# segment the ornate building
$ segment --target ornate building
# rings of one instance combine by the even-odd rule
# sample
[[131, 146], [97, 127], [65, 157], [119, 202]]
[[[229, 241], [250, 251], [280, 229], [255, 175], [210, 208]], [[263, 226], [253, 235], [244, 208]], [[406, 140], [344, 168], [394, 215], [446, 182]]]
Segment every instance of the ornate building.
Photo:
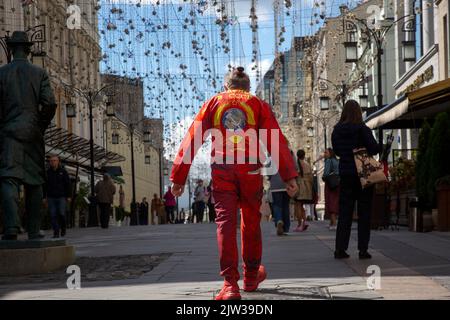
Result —
[[[0, 6], [0, 36], [2, 37], [15, 30], [29, 30], [30, 36], [34, 32], [43, 33], [38, 36], [46, 40], [34, 45], [33, 50], [36, 54], [31, 57], [33, 62], [42, 66], [48, 71], [54, 89], [58, 107], [54, 122], [56, 126], [66, 129], [69, 133], [73, 133], [80, 137], [89, 138], [88, 109], [86, 101], [72, 90], [67, 90], [67, 86], [74, 86], [83, 90], [99, 90], [100, 84], [99, 62], [101, 58], [101, 50], [99, 44], [97, 9], [97, 1], [80, 1], [58, 0], [36, 1], [22, 8], [20, 1], [10, 0], [4, 0]], [[103, 145], [103, 120], [104, 112], [103, 106], [99, 105], [94, 111], [94, 142], [99, 145]], [[70, 29], [68, 25], [70, 21], [67, 13], [69, 7], [74, 4], [78, 6], [80, 22], [79, 28]], [[76, 118], [67, 118], [65, 105], [70, 102], [77, 104]], [[0, 52], [0, 65], [7, 62], [5, 52]], [[44, 56], [35, 55], [44, 52]]]

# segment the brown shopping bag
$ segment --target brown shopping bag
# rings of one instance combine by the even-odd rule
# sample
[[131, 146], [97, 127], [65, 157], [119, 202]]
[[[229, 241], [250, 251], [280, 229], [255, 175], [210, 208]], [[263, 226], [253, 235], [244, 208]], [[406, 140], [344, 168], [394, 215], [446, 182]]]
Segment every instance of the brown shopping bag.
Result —
[[372, 157], [368, 155], [366, 148], [353, 149], [355, 163], [358, 175], [359, 176], [362, 188], [365, 188], [378, 183], [388, 181], [383, 169], [383, 165]]

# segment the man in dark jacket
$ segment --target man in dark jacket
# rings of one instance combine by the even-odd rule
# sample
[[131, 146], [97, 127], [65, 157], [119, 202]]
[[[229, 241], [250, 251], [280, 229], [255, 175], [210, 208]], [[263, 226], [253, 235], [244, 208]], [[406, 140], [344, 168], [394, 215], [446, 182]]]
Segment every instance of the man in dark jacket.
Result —
[[39, 234], [40, 229], [42, 198], [42, 186], [45, 181], [45, 154], [44, 133], [54, 116], [56, 108], [55, 100], [47, 73], [43, 69], [33, 65], [27, 60], [32, 42], [28, 42], [27, 33], [15, 31], [6, 43], [12, 52], [13, 58], [12, 62], [0, 68], [0, 188], [1, 200], [0, 204], [3, 210], [5, 231], [2, 240], [16, 240], [20, 225], [18, 214], [19, 192], [20, 185], [24, 185], [26, 197], [27, 229], [29, 239], [38, 239], [43, 237]]
[[[49, 211], [51, 218], [54, 234], [53, 238], [59, 238], [60, 234], [63, 238], [66, 233], [66, 201], [71, 202], [71, 187], [69, 175], [65, 169], [61, 167], [59, 157], [57, 156], [53, 156], [49, 159], [50, 167], [47, 172], [47, 182], [45, 190], [45, 198], [48, 205]], [[61, 224], [57, 221], [60, 220]]]

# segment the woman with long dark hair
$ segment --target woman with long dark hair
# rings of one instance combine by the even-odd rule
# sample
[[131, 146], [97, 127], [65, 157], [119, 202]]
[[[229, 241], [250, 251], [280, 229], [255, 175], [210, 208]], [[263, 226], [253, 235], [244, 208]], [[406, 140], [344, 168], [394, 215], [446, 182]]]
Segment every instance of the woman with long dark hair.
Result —
[[370, 238], [370, 216], [372, 204], [373, 190], [373, 186], [362, 189], [354, 160], [353, 150], [357, 148], [366, 148], [369, 155], [373, 156], [377, 154], [381, 151], [377, 142], [374, 138], [371, 129], [366, 126], [363, 121], [361, 108], [355, 100], [350, 100], [345, 103], [340, 120], [333, 130], [332, 137], [332, 144], [336, 155], [340, 158], [339, 165], [340, 184], [339, 217], [336, 235], [336, 246], [334, 255], [337, 260], [350, 257], [346, 252], [349, 242], [354, 208], [357, 201], [358, 225], [358, 247], [360, 259], [370, 259], [371, 255], [368, 252], [368, 246]]

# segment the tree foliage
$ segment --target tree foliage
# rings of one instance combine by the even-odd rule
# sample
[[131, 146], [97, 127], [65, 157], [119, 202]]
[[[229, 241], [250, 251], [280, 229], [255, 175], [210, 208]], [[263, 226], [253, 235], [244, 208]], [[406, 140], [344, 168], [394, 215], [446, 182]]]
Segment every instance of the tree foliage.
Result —
[[431, 128], [427, 120], [425, 120], [422, 126], [419, 137], [419, 148], [417, 157], [416, 168], [416, 186], [417, 194], [421, 203], [428, 204], [430, 198], [428, 190], [429, 170], [429, 159], [430, 159], [428, 151]]
[[437, 116], [432, 129], [430, 133], [429, 148], [427, 151], [427, 156], [429, 156], [428, 165], [429, 170], [427, 170], [429, 175], [428, 184], [427, 182], [430, 203], [434, 206], [436, 203], [436, 182], [438, 179], [450, 174], [450, 119], [448, 113], [439, 113]]

